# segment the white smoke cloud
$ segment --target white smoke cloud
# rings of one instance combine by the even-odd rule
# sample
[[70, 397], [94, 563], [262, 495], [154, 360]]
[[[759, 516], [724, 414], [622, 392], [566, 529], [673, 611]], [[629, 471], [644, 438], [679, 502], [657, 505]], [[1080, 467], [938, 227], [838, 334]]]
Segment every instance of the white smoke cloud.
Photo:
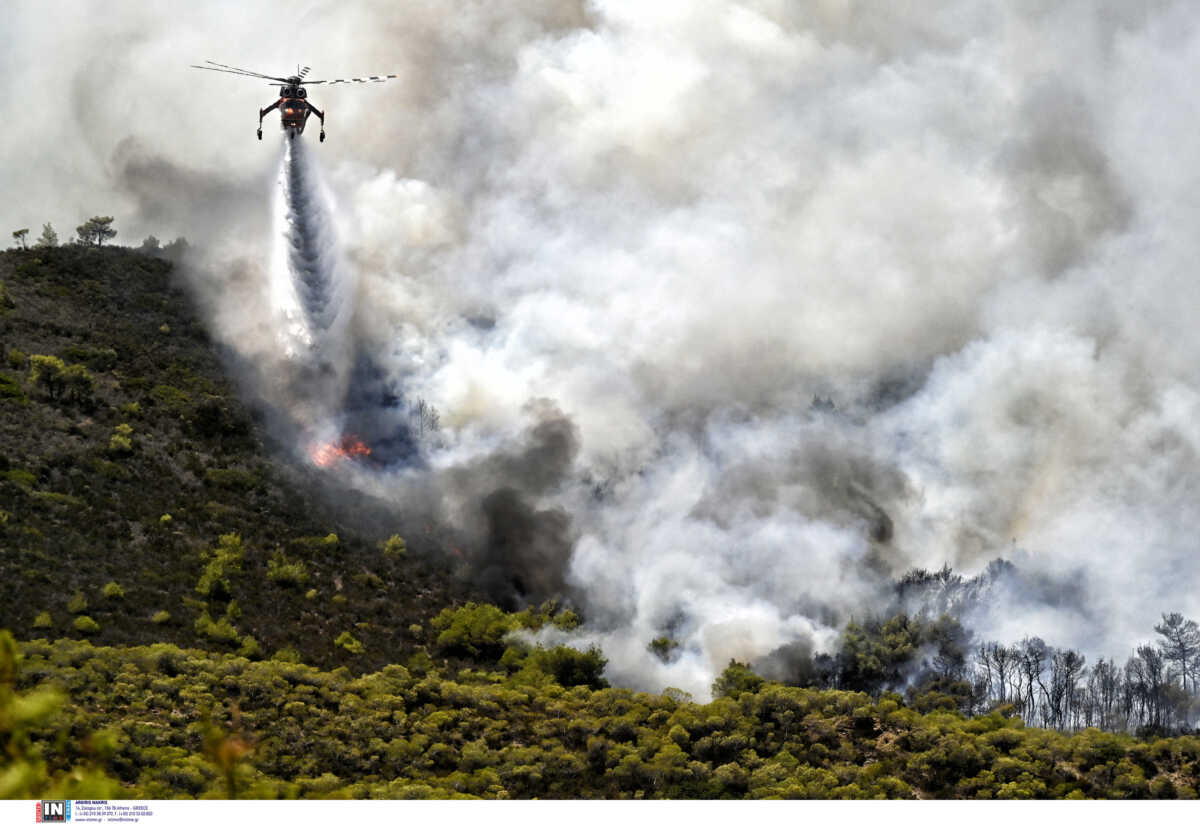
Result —
[[[732, 1], [409, 3], [210, 5], [108, 13], [90, 4], [17, 4], [1, 45], [6, 132], [0, 135], [2, 213], [14, 227], [114, 213], [123, 236], [186, 234], [208, 249], [215, 315], [229, 340], [254, 359], [278, 357], [262, 289], [270, 252], [271, 143], [253, 141], [254, 114], [274, 93], [250, 81], [182, 68], [205, 57], [274, 73], [306, 61], [319, 76], [401, 73], [393, 86], [309, 89], [327, 115], [329, 143], [312, 144], [340, 206], [337, 231], [359, 284], [352, 338], [406, 397], [429, 399], [443, 415], [442, 446], [427, 453], [428, 468], [359, 480], [410, 507], [430, 507], [483, 535], [480, 496], [511, 484], [527, 517], [562, 511], [570, 523], [522, 534], [556, 560], [622, 684], [689, 689], [699, 696], [730, 656], [753, 660], [795, 641], [827, 650], [841, 621], [877, 606], [890, 577], [916, 564], [975, 572], [996, 556], [1086, 588], [1086, 598], [997, 606], [977, 633], [1006, 640], [1028, 633], [1121, 656], [1166, 610], [1200, 613], [1192, 544], [1198, 529], [1200, 342], [1195, 331], [1197, 108], [1189, 83], [1200, 67], [1200, 19], [1190, 3], [879, 3]], [[670, 664], [651, 656], [645, 644], [668, 633], [682, 645]], [[551, 440], [530, 433], [557, 415], [572, 422]], [[547, 453], [557, 471], [532, 477]], [[25, 98], [49, 101], [14, 115]], [[566, 560], [547, 548], [568, 541]]]

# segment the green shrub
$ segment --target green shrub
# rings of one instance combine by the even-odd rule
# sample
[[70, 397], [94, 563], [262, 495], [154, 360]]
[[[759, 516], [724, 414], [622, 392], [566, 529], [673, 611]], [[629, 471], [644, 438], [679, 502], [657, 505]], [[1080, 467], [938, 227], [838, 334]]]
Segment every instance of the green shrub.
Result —
[[542, 603], [537, 609], [531, 606], [524, 610], [513, 615], [516, 626], [537, 632], [548, 625], [567, 631], [576, 630], [582, 621], [575, 612], [569, 609], [562, 609], [558, 599], [552, 599]]
[[217, 395], [205, 394], [194, 404], [185, 419], [189, 431], [202, 438], [215, 438], [244, 435], [249, 431], [249, 421], [234, 411], [226, 398]]
[[91, 617], [84, 615], [80, 615], [74, 620], [73, 625], [76, 630], [82, 633], [89, 634], [94, 634], [100, 631], [100, 626]]
[[9, 400], [18, 403], [27, 402], [27, 398], [19, 380], [7, 375], [0, 374], [0, 400]]
[[29, 358], [28, 354], [12, 347], [8, 352], [7, 358], [10, 368], [17, 370], [23, 370], [27, 368], [29, 364]]
[[109, 371], [115, 366], [118, 360], [117, 352], [111, 348], [93, 348], [76, 345], [72, 345], [64, 349], [62, 353], [64, 360], [83, 364], [98, 371]]
[[335, 646], [339, 647], [354, 655], [362, 654], [365, 650], [365, 646], [348, 631], [343, 631], [334, 641]]
[[299, 664], [301, 661], [301, 656], [293, 647], [287, 646], [278, 650], [271, 656], [271, 660], [287, 663]]
[[122, 414], [128, 417], [136, 418], [141, 416], [142, 412], [139, 402], [134, 401], [121, 405], [119, 409]]
[[256, 474], [238, 469], [210, 469], [205, 472], [204, 479], [206, 483], [226, 490], [244, 492], [252, 490], [260, 485], [260, 480]]
[[446, 652], [470, 656], [479, 656], [496, 660], [504, 653], [503, 639], [510, 632], [518, 628], [515, 616], [505, 613], [494, 605], [470, 602], [458, 609], [446, 608], [430, 621], [432, 626], [438, 633], [436, 644]]
[[730, 697], [736, 698], [743, 693], [755, 693], [764, 685], [765, 679], [755, 673], [746, 666], [735, 661], [731, 660], [728, 666], [715, 681], [712, 687], [713, 698]]
[[339, 543], [339, 539], [336, 533], [330, 533], [325, 536], [312, 536], [300, 537], [291, 539], [291, 543], [295, 546], [310, 549], [322, 549], [336, 547]]
[[27, 490], [31, 489], [36, 482], [37, 478], [33, 473], [27, 470], [18, 468], [14, 468], [4, 472], [0, 477]]
[[558, 683], [565, 687], [584, 686], [594, 689], [601, 689], [607, 687], [608, 683], [602, 676], [607, 660], [598, 647], [592, 647], [585, 651], [580, 651], [566, 646], [560, 646], [549, 649], [539, 648], [529, 654], [527, 666], [533, 667], [552, 676]]
[[302, 587], [309, 582], [310, 573], [302, 560], [289, 561], [281, 550], [277, 550], [268, 562], [268, 579], [286, 586]]
[[85, 505], [82, 500], [69, 494], [50, 491], [35, 491], [30, 494], [34, 500], [42, 504], [47, 504], [60, 506], [81, 507]]
[[33, 627], [38, 629], [53, 628], [53, 621], [49, 611], [41, 611], [36, 617], [33, 623]]
[[578, 614], [572, 610], [567, 609], [556, 612], [552, 619], [552, 624], [557, 628], [564, 631], [572, 631], [579, 628], [583, 621]]
[[156, 403], [160, 404], [172, 412], [181, 414], [187, 411], [191, 401], [190, 397], [186, 392], [170, 385], [161, 384], [153, 387], [150, 391], [150, 395]]
[[[111, 480], [128, 480], [131, 476], [131, 472], [117, 463], [99, 458], [96, 458], [91, 461], [91, 468], [97, 474]], [[112, 445], [110, 440], [110, 450]]]
[[385, 541], [379, 544], [386, 558], [397, 559], [404, 557], [407, 553], [406, 541], [397, 534], [393, 534]]
[[263, 656], [263, 652], [258, 641], [250, 635], [245, 635], [237, 653], [239, 656], [253, 660], [260, 660]]
[[170, 621], [171, 615], [169, 611], [165, 610], [159, 610], [151, 617], [151, 621], [155, 624], [160, 625], [164, 624]]
[[362, 572], [353, 576], [352, 581], [359, 586], [379, 589], [383, 587], [383, 580], [377, 575], [370, 572]]
[[205, 596], [220, 595], [228, 596], [231, 592], [231, 577], [240, 572], [245, 550], [240, 535], [235, 532], [219, 536], [217, 546], [205, 553], [206, 564], [196, 588], [197, 593]]
[[67, 604], [68, 611], [73, 614], [81, 613], [88, 608], [88, 600], [81, 590], [77, 590]]
[[197, 634], [208, 639], [233, 645], [240, 644], [239, 634], [227, 615], [214, 622], [209, 612], [205, 609], [194, 623], [194, 629]]
[[125, 590], [115, 581], [111, 581], [104, 586], [102, 591], [105, 598], [110, 600], [123, 599], [125, 596]]

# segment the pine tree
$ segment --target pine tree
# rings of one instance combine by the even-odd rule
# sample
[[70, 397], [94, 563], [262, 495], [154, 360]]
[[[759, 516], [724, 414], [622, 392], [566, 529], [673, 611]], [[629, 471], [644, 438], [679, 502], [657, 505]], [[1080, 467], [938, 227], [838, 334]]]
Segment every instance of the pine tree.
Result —
[[1198, 656], [1200, 656], [1200, 628], [1195, 620], [1186, 619], [1179, 613], [1163, 614], [1163, 621], [1154, 627], [1156, 633], [1163, 636], [1158, 642], [1164, 658], [1172, 664], [1175, 671], [1180, 677], [1183, 690], [1188, 690], [1190, 676], [1193, 691], [1196, 685], [1195, 678]]
[[34, 246], [41, 247], [53, 247], [58, 245], [58, 236], [50, 223], [45, 223], [43, 227], [42, 233]]
[[117, 230], [110, 228], [114, 218], [110, 216], [96, 216], [77, 227], [77, 233], [79, 237], [79, 242], [86, 245], [93, 243], [97, 246], [102, 246], [104, 241], [117, 236]]

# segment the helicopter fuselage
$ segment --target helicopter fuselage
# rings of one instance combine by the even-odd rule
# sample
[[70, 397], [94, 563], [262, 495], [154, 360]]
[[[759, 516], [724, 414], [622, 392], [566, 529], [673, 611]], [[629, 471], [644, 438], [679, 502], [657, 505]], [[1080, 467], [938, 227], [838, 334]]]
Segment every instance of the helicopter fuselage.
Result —
[[310, 107], [308, 103], [306, 91], [301, 85], [299, 77], [292, 77], [287, 85], [280, 87], [280, 98], [279, 105], [282, 129], [291, 131], [293, 135], [303, 133], [304, 127], [310, 114]]
[[324, 141], [324, 113], [314, 107], [307, 99], [306, 91], [300, 84], [300, 78], [290, 78], [288, 84], [280, 87], [280, 98], [268, 108], [260, 110], [260, 124], [257, 137], [261, 140], [261, 123], [264, 115], [275, 108], [280, 110], [282, 128], [292, 139], [302, 133], [310, 115], [315, 113], [322, 122], [322, 128], [320, 139]]
[[282, 127], [302, 134], [307, 121], [310, 114], [309, 106], [306, 99], [294, 98], [283, 98], [280, 103], [281, 121]]

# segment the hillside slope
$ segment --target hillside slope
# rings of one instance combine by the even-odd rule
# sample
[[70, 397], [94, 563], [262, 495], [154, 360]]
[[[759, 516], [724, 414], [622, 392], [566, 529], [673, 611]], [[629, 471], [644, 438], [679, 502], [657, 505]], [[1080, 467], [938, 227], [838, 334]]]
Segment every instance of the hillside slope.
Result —
[[[319, 492], [321, 484], [336, 483], [336, 475], [273, 460], [262, 421], [240, 403], [206, 331], [168, 262], [120, 248], [66, 246], [0, 254], [0, 393], [0, 624], [23, 638], [87, 637], [98, 643], [119, 645], [161, 642], [265, 656], [290, 647], [307, 663], [368, 669], [385, 665], [413, 650], [407, 627], [472, 594], [456, 578], [424, 524], [407, 524], [371, 502], [342, 494], [336, 511]], [[351, 656], [333, 640], [349, 630], [365, 647]], [[395, 533], [408, 539], [407, 552], [382, 552], [380, 544]]]

